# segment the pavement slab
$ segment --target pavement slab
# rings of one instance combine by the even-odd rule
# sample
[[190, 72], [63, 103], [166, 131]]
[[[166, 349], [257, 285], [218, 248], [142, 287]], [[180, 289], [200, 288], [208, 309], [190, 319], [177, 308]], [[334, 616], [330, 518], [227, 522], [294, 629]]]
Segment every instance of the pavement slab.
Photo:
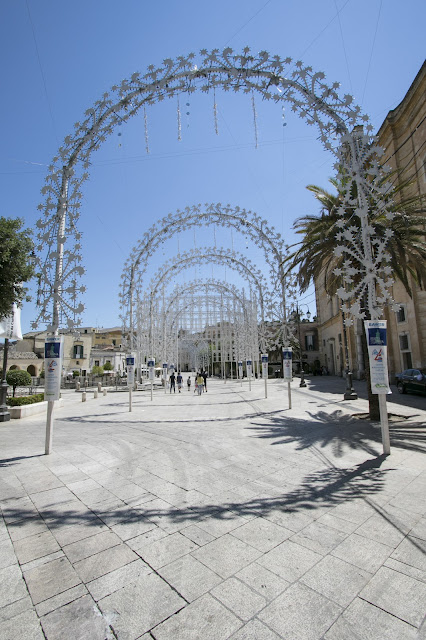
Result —
[[135, 392], [131, 414], [126, 394], [114, 393], [82, 403], [75, 391], [63, 391], [64, 405], [55, 412], [53, 454], [43, 456], [45, 417], [40, 415], [1, 425], [3, 459], [0, 468], [0, 637], [35, 640], [93, 640], [306, 640], [426, 640], [426, 452], [422, 430], [426, 421], [426, 410], [410, 406], [410, 397], [400, 397], [392, 412], [407, 415], [403, 430], [391, 421], [391, 456], [382, 457], [380, 428], [352, 415], [366, 413], [367, 400], [343, 401], [344, 381], [329, 376], [307, 382], [306, 389], [292, 383], [293, 409], [287, 408], [287, 390], [280, 379], [268, 381], [268, 399], [264, 398], [264, 381], [253, 381], [252, 390], [234, 381], [209, 380], [208, 395], [153, 393]]

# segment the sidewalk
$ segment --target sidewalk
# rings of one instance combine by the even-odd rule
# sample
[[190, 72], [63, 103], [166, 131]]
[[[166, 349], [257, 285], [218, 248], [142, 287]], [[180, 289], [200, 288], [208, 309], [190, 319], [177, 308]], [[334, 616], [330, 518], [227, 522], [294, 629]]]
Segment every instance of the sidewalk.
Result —
[[288, 409], [287, 390], [281, 380], [268, 381], [268, 399], [264, 398], [264, 381], [244, 382], [208, 380], [208, 392], [199, 397], [192, 390], [174, 394], [162, 391], [133, 393], [131, 414], [128, 410], [127, 393], [113, 393], [82, 403], [80, 394], [67, 393], [63, 408], [56, 411], [52, 455], [44, 456], [44, 415], [0, 424], [0, 621], [0, 640], [101, 640], [107, 639], [182, 640], [426, 640], [426, 410], [426, 401], [413, 407], [389, 404], [391, 413], [403, 416], [391, 422], [391, 457], [382, 457], [380, 427], [351, 416], [368, 412], [366, 399], [344, 402], [333, 378], [312, 378], [302, 390], [297, 379], [292, 384], [292, 410]]

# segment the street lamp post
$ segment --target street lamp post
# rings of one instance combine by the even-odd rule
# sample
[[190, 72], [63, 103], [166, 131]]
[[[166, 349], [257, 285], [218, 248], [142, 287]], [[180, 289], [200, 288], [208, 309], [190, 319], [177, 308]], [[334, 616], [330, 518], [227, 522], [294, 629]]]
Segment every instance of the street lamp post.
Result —
[[[301, 376], [300, 387], [306, 387], [306, 383], [304, 375], [303, 363], [302, 354], [302, 344], [301, 339], [300, 322], [300, 318], [299, 305], [300, 304], [296, 303], [296, 310], [298, 326], [299, 347], [300, 349], [300, 364]], [[311, 314], [308, 307], [308, 310], [306, 314], [308, 318], [309, 321]]]
[[344, 343], [346, 366], [346, 389], [344, 395], [344, 400], [353, 400], [359, 398], [353, 387], [353, 381], [349, 358], [349, 353], [347, 331], [345, 321], [345, 314], [346, 313], [342, 312], [343, 322], [343, 329]]
[[6, 401], [7, 392], [8, 384], [6, 379], [7, 369], [8, 349], [9, 341], [6, 337], [4, 342], [3, 359], [3, 368], [2, 379], [0, 389], [0, 422], [5, 422], [10, 420], [10, 413], [7, 406]]

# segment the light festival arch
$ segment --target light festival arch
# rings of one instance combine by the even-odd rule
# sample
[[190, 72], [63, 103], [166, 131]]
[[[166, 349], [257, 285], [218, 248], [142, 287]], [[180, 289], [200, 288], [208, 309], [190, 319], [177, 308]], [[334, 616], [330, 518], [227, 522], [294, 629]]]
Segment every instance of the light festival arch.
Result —
[[[40, 322], [46, 323], [49, 332], [56, 333], [61, 323], [71, 329], [77, 324], [85, 306], [79, 299], [86, 289], [79, 282], [84, 273], [81, 255], [81, 235], [77, 227], [82, 197], [81, 188], [88, 175], [91, 156], [114, 130], [149, 105], [187, 93], [198, 91], [208, 93], [218, 88], [255, 95], [277, 103], [289, 103], [292, 110], [310, 125], [316, 126], [322, 146], [336, 156], [335, 168], [344, 187], [340, 211], [342, 215], [336, 252], [344, 257], [341, 273], [344, 284], [350, 284], [352, 291], [346, 291], [344, 285], [338, 293], [343, 300], [353, 299], [353, 305], [344, 304], [344, 311], [351, 317], [364, 317], [359, 301], [367, 295], [367, 310], [372, 318], [380, 318], [384, 304], [393, 303], [390, 291], [392, 282], [386, 249], [387, 237], [379, 237], [369, 221], [369, 212], [373, 207], [392, 217], [382, 195], [390, 191], [391, 185], [382, 181], [384, 171], [378, 164], [383, 151], [378, 147], [367, 115], [363, 114], [350, 95], [338, 95], [339, 83], [326, 84], [324, 73], [297, 61], [292, 69], [293, 60], [263, 51], [256, 54], [246, 47], [239, 53], [228, 47], [224, 49], [202, 50], [198, 56], [193, 53], [173, 59], [167, 57], [160, 66], [149, 65], [143, 74], [136, 72], [107, 91], [88, 109], [52, 159], [42, 192], [45, 200], [38, 206], [43, 215], [37, 222], [39, 286], [37, 295], [40, 311], [32, 326], [37, 327]], [[343, 216], [348, 210], [360, 219], [361, 234], [347, 228]], [[351, 187], [356, 184], [356, 197]]]
[[288, 252], [288, 248], [280, 234], [256, 213], [238, 206], [224, 205], [220, 203], [208, 203], [189, 206], [163, 217], [146, 231], [131, 252], [123, 270], [120, 297], [122, 317], [126, 319], [131, 335], [132, 329], [135, 289], [142, 287], [148, 265], [155, 252], [169, 239], [181, 232], [202, 225], [234, 229], [248, 237], [262, 251], [265, 261], [269, 268], [270, 284], [270, 291], [275, 293], [269, 301], [275, 307], [270, 309], [270, 314], [280, 318], [283, 324], [287, 324], [286, 299], [293, 289], [289, 285], [289, 278], [284, 275], [283, 261]]
[[260, 340], [259, 339], [256, 299], [251, 288], [249, 295], [235, 286], [212, 278], [202, 282], [198, 280], [182, 285], [177, 285], [166, 298], [163, 290], [154, 299], [153, 292], [146, 292], [138, 306], [137, 321], [135, 329], [138, 359], [141, 364], [149, 357], [153, 356], [166, 362], [182, 363], [181, 351], [188, 351], [189, 345], [203, 346], [210, 345], [209, 362], [213, 368], [214, 363], [220, 363], [221, 370], [228, 362], [232, 373], [234, 365], [243, 355], [258, 358]]

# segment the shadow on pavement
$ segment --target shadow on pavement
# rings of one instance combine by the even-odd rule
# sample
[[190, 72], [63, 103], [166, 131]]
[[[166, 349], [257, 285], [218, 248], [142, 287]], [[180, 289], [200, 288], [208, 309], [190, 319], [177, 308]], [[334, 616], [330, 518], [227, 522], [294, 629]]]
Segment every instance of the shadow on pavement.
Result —
[[34, 454], [36, 455], [22, 456], [18, 456], [10, 458], [2, 459], [0, 459], [0, 467], [6, 467], [11, 466], [10, 463], [14, 463], [15, 464], [19, 461], [23, 460], [32, 459], [30, 458], [44, 457], [44, 454]]
[[[381, 433], [379, 425], [373, 426], [368, 422], [352, 417], [340, 410], [330, 413], [319, 411], [315, 413], [307, 412], [310, 419], [300, 419], [275, 416], [271, 417], [269, 423], [258, 423], [252, 422], [252, 426], [247, 428], [254, 432], [254, 436], [263, 439], [271, 439], [273, 445], [295, 443], [298, 451], [314, 446], [318, 446], [322, 448], [329, 447], [335, 457], [342, 457], [347, 450], [362, 450], [371, 455], [377, 456], [381, 447]], [[426, 430], [419, 431], [423, 425], [415, 424], [404, 424], [403, 426], [390, 423], [390, 433], [391, 445], [413, 451], [426, 452]]]
[[6, 520], [15, 520], [15, 526], [19, 526], [18, 520], [27, 522], [39, 519], [40, 514], [51, 529], [80, 524], [91, 526], [99, 526], [99, 519], [111, 526], [120, 522], [139, 522], [143, 520], [150, 521], [160, 526], [169, 522], [183, 522], [196, 523], [207, 517], [223, 520], [232, 519], [238, 516], [259, 516], [266, 517], [283, 512], [291, 513], [300, 510], [314, 510], [318, 508], [332, 507], [351, 500], [369, 497], [380, 492], [384, 487], [385, 476], [391, 469], [380, 469], [385, 456], [377, 456], [349, 469], [330, 467], [309, 473], [297, 487], [289, 486], [289, 491], [280, 492], [279, 484], [285, 485], [285, 478], [280, 482], [268, 484], [264, 482], [259, 483], [259, 491], [279, 494], [266, 497], [255, 497], [246, 501], [221, 501], [215, 504], [213, 499], [206, 497], [206, 503], [201, 505], [188, 505], [180, 507], [160, 508], [150, 507], [150, 502], [134, 507], [127, 505], [116, 508], [102, 510], [102, 503], [83, 509], [74, 509], [72, 503], [42, 507], [36, 511], [3, 503], [3, 514]]

